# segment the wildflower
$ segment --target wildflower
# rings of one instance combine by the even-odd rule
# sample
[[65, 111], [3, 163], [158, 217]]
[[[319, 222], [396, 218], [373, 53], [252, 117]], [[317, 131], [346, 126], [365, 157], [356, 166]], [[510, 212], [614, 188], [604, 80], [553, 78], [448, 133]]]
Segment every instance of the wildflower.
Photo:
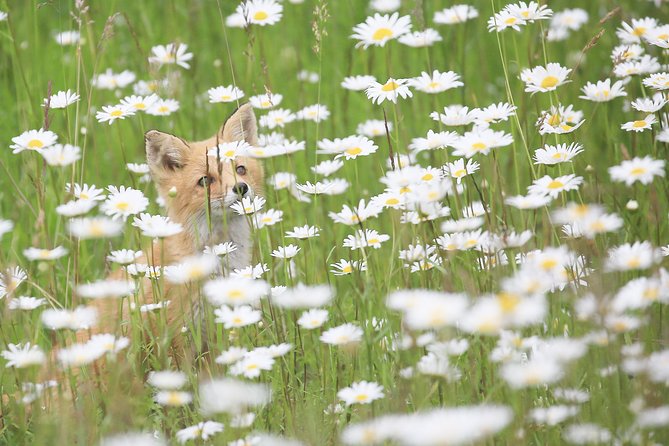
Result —
[[308, 286], [300, 284], [295, 287], [286, 289], [279, 295], [273, 296], [272, 303], [280, 307], [289, 309], [304, 308], [312, 308], [321, 307], [329, 304], [334, 297], [334, 291], [329, 285], [314, 285]]
[[55, 41], [61, 46], [72, 45], [76, 44], [80, 42], [80, 32], [73, 30], [69, 31], [65, 31], [58, 33], [54, 36]]
[[286, 246], [280, 246], [275, 250], [272, 251], [271, 256], [284, 259], [289, 259], [296, 256], [300, 249], [301, 248], [291, 244]]
[[25, 271], [19, 267], [15, 267], [13, 268], [8, 268], [0, 272], [0, 299], [11, 293], [17, 289], [20, 284], [24, 282], [28, 277]]
[[58, 350], [57, 357], [62, 367], [66, 368], [75, 367], [81, 367], [90, 364], [104, 355], [106, 351], [101, 345], [91, 342], [83, 344], [73, 344], [66, 348], [62, 348]]
[[625, 182], [627, 186], [631, 186], [634, 182], [638, 181], [644, 184], [650, 184], [653, 180], [655, 176], [665, 177], [665, 161], [653, 159], [649, 155], [642, 158], [636, 157], [631, 160], [624, 160], [619, 166], [613, 166], [608, 169], [609, 173], [614, 181]]
[[618, 77], [627, 78], [631, 76], [653, 73], [648, 77], [643, 80], [644, 85], [655, 89], [662, 90], [666, 88], [664, 86], [668, 78], [667, 73], [655, 73], [661, 69], [661, 66], [656, 58], [649, 55], [644, 55], [639, 58], [620, 63], [614, 66], [614, 74]]
[[211, 88], [207, 91], [209, 98], [209, 103], [217, 103], [224, 102], [222, 103], [234, 102], [244, 97], [244, 92], [237, 87], [232, 85], [230, 86], [222, 86]]
[[230, 368], [230, 374], [234, 376], [242, 375], [247, 378], [256, 378], [260, 376], [261, 371], [271, 370], [275, 362], [273, 358], [264, 354], [258, 354], [254, 352], [249, 352], [241, 359]]
[[49, 165], [63, 167], [73, 164], [81, 158], [81, 150], [78, 146], [74, 146], [69, 144], [61, 145], [63, 144], [55, 144], [55, 145], [42, 149], [40, 153]]
[[204, 421], [197, 424], [180, 430], [176, 432], [176, 438], [179, 443], [184, 444], [190, 440], [206, 440], [218, 433], [223, 432], [224, 428], [224, 424], [213, 421]]
[[104, 217], [95, 217], [91, 218], [79, 218], [70, 220], [68, 223], [69, 232], [75, 237], [82, 239], [92, 239], [113, 237], [121, 234], [123, 229], [123, 223], [119, 221]]
[[583, 96], [579, 96], [579, 98], [589, 100], [595, 102], [607, 102], [619, 97], [627, 96], [627, 94], [624, 90], [622, 81], [616, 81], [612, 86], [610, 78], [603, 81], [599, 81], [595, 84], [588, 82], [581, 90], [584, 94]]
[[263, 197], [255, 196], [253, 198], [247, 197], [243, 197], [241, 201], [237, 201], [230, 206], [231, 209], [235, 211], [239, 215], [244, 215], [251, 214], [258, 211], [262, 209], [265, 203], [265, 199]]
[[233, 308], [224, 305], [214, 311], [214, 312], [217, 317], [215, 320], [216, 323], [223, 323], [225, 328], [228, 329], [235, 327], [242, 327], [257, 323], [261, 318], [261, 311], [253, 310], [249, 305], [244, 305]]
[[116, 353], [128, 347], [130, 340], [126, 337], [120, 337], [118, 338], [111, 334], [96, 334], [91, 337], [88, 343], [90, 344], [99, 346], [105, 353]]
[[650, 98], [639, 98], [631, 102], [631, 106], [636, 110], [646, 113], [654, 113], [658, 111], [666, 105], [669, 101], [661, 94], [657, 94]]
[[622, 125], [621, 129], [628, 131], [641, 132], [651, 128], [652, 124], [658, 122], [653, 114], [648, 114], [644, 119], [633, 121], [628, 122]]
[[165, 276], [169, 282], [179, 284], [196, 282], [204, 279], [214, 272], [218, 268], [219, 264], [217, 257], [209, 254], [203, 254], [184, 258], [180, 263], [168, 266], [164, 268]]
[[354, 33], [351, 37], [359, 41], [355, 47], [363, 46], [365, 49], [372, 45], [377, 46], [384, 46], [389, 41], [409, 32], [411, 28], [410, 15], [399, 17], [398, 12], [391, 15], [381, 15], [377, 13], [372, 17], [367, 17], [364, 23], [360, 23], [353, 28]]
[[257, 228], [262, 228], [268, 226], [272, 226], [283, 220], [283, 211], [271, 209], [265, 212], [256, 213], [254, 219]]
[[297, 112], [296, 118], [302, 120], [309, 120], [315, 122], [321, 122], [328, 119], [330, 112], [326, 105], [316, 104], [315, 105], [307, 106]]
[[77, 285], [77, 294], [82, 297], [92, 299], [109, 298], [113, 298], [129, 296], [133, 294], [135, 290], [133, 282], [124, 280], [109, 279], [96, 282]]
[[375, 382], [360, 381], [362, 382], [355, 382], [350, 386], [340, 390], [337, 394], [338, 398], [346, 403], [347, 407], [353, 404], [368, 404], [376, 400], [384, 397], [383, 386], [382, 386]]
[[142, 251], [137, 251], [125, 249], [111, 251], [109, 255], [105, 258], [109, 261], [123, 265], [127, 265], [135, 262], [138, 258], [142, 256]]
[[345, 164], [340, 160], [325, 160], [315, 166], [311, 167], [312, 172], [316, 173], [316, 174], [325, 176], [329, 176], [339, 170]]
[[410, 79], [397, 79], [389, 78], [384, 85], [375, 81], [370, 84], [365, 90], [367, 97], [372, 100], [373, 103], [380, 104], [386, 100], [396, 103], [399, 96], [402, 98], [412, 97], [413, 95], [409, 88], [410, 84]]
[[294, 121], [298, 117], [289, 110], [285, 109], [276, 109], [268, 112], [268, 114], [260, 117], [259, 123], [261, 127], [266, 127], [272, 129], [279, 127], [283, 128], [287, 124]]
[[191, 393], [183, 391], [175, 390], [163, 390], [157, 392], [154, 396], [154, 401], [159, 404], [165, 406], [169, 406], [176, 407], [186, 405], [191, 403], [193, 398]]
[[434, 70], [431, 76], [428, 72], [422, 72], [420, 76], [408, 80], [408, 85], [413, 87], [418, 90], [427, 93], [433, 94], [445, 91], [454, 88], [460, 87], [464, 85], [464, 83], [460, 81], [460, 76], [456, 73], [452, 71], [444, 72], [439, 72], [438, 70]]
[[520, 19], [531, 23], [537, 20], [544, 20], [550, 18], [554, 12], [545, 5], [541, 5], [533, 0], [528, 3], [521, 1], [516, 4], [509, 4], [504, 8], [512, 15]]
[[537, 126], [540, 134], [561, 134], [570, 133], [576, 130], [585, 122], [581, 111], [574, 111], [572, 105], [565, 107], [559, 104], [557, 107], [551, 106], [550, 110], [542, 112], [537, 122]]
[[365, 229], [367, 230], [357, 230], [354, 235], [350, 235], [344, 240], [343, 247], [347, 247], [353, 250], [370, 246], [376, 249], [380, 248], [382, 243], [390, 239], [388, 235], [379, 233], [375, 230]]
[[324, 309], [311, 309], [302, 313], [300, 317], [297, 321], [298, 325], [304, 329], [311, 329], [320, 328], [328, 319], [328, 311]]
[[133, 116], [136, 112], [133, 108], [123, 105], [116, 105], [112, 106], [102, 106], [103, 111], [98, 111], [96, 114], [96, 119], [101, 123], [108, 122], [110, 126], [115, 120], [120, 119], [124, 119], [129, 116]]
[[8, 308], [11, 310], [19, 310], [30, 311], [40, 307], [46, 304], [46, 299], [27, 296], [18, 296], [20, 297], [11, 299], [8, 303]]
[[278, 106], [281, 102], [283, 98], [282, 94], [274, 93], [268, 93], [249, 97], [249, 101], [253, 108], [263, 109], [267, 109], [272, 108]]
[[416, 366], [417, 371], [422, 374], [427, 375], [443, 377], [449, 381], [454, 381], [460, 378], [461, 374], [460, 370], [450, 364], [448, 357], [438, 355], [432, 352], [422, 356]]
[[107, 69], [104, 73], [101, 73], [92, 79], [92, 85], [99, 89], [103, 89], [114, 90], [118, 88], [124, 88], [136, 80], [136, 76], [133, 72], [126, 70], [120, 73], [113, 73], [111, 69]]
[[31, 247], [24, 250], [23, 253], [25, 257], [32, 261], [43, 260], [41, 261], [50, 260], [54, 260], [62, 257], [68, 254], [68, 250], [60, 245], [55, 248], [50, 250]]
[[193, 55], [192, 53], [187, 53], [188, 45], [179, 43], [170, 43], [166, 45], [159, 45], [152, 47], [151, 51], [152, 55], [147, 59], [151, 63], [155, 63], [160, 67], [166, 64], [176, 64], [186, 69], [190, 69], [190, 64], [187, 62], [192, 59]]
[[41, 348], [36, 345], [31, 345], [29, 342], [25, 344], [8, 344], [8, 350], [5, 350], [0, 353], [4, 359], [8, 361], [5, 365], [5, 367], [23, 368], [35, 365], [39, 365], [44, 363], [46, 359], [46, 356]]
[[520, 26], [524, 25], [526, 24], [525, 20], [513, 14], [506, 9], [504, 9], [488, 19], [487, 25], [489, 32], [495, 31], [500, 32], [508, 28], [511, 28], [517, 31], [520, 31]]
[[376, 82], [376, 77], [369, 75], [359, 75], [355, 76], [351, 76], [345, 77], [341, 84], [342, 87], [349, 90], [358, 91], [366, 90], [369, 86]]
[[404, 34], [398, 38], [399, 42], [405, 45], [416, 48], [421, 47], [428, 47], [433, 45], [437, 42], [439, 42], [443, 40], [437, 31], [431, 28], [427, 28], [423, 30], [411, 32]]
[[96, 185], [78, 184], [76, 183], [73, 185], [67, 182], [66, 187], [66, 191], [73, 194], [76, 198], [80, 200], [91, 201], [102, 201], [106, 199], [102, 194], [104, 189], [99, 189], [94, 186]]
[[496, 104], [492, 104], [489, 106], [482, 109], [473, 109], [472, 112], [475, 116], [475, 121], [489, 124], [508, 120], [510, 116], [515, 115], [515, 111], [517, 107], [508, 103], [501, 102]]
[[529, 417], [536, 423], [541, 424], [545, 424], [550, 426], [554, 426], [563, 422], [569, 418], [578, 414], [580, 410], [577, 406], [556, 405], [545, 408], [538, 408], [530, 410]]
[[170, 218], [158, 215], [151, 215], [147, 213], [141, 213], [139, 217], [135, 217], [132, 225], [140, 229], [144, 236], [155, 238], [166, 238], [184, 231], [182, 225], [178, 223], [172, 222]]
[[357, 344], [362, 338], [363, 333], [362, 329], [355, 325], [350, 323], [346, 323], [323, 332], [320, 338], [321, 341], [327, 344], [334, 345], [338, 345]]
[[522, 388], [547, 384], [551, 384], [561, 379], [563, 375], [563, 366], [556, 361], [545, 358], [540, 359], [534, 359], [524, 363], [509, 363], [504, 365], [501, 370], [502, 377], [506, 380], [509, 385], [514, 388]]
[[573, 174], [571, 174], [553, 178], [547, 175], [534, 181], [533, 184], [528, 187], [528, 192], [531, 194], [548, 195], [553, 198], [556, 198], [560, 192], [574, 190], [578, 189], [583, 181], [583, 177], [579, 177]]
[[151, 433], [124, 433], [103, 438], [100, 443], [100, 446], [126, 446], [130, 445], [137, 446], [167, 446], [166, 442], [155, 437], [155, 434]]
[[183, 387], [187, 381], [186, 375], [182, 372], [178, 371], [165, 370], [163, 371], [151, 371], [148, 376], [147, 381], [151, 386], [164, 390], [174, 390]]
[[147, 114], [157, 116], [167, 116], [180, 109], [180, 105], [178, 101], [174, 99], [164, 99], [158, 98], [146, 111]]
[[647, 17], [640, 19], [632, 19], [630, 24], [623, 22], [621, 27], [616, 31], [616, 35], [625, 43], [637, 43], [641, 42], [641, 38], [645, 36], [647, 32], [657, 27], [659, 22], [654, 18]]
[[532, 69], [524, 69], [521, 73], [521, 79], [526, 85], [525, 91], [533, 93], [540, 92], [546, 92], [554, 90], [559, 86], [564, 84], [571, 70], [564, 67], [557, 63], [550, 63], [545, 67], [540, 66]]
[[462, 178], [468, 175], [472, 174], [480, 168], [480, 164], [470, 159], [468, 160], [466, 166], [464, 159], [459, 159], [454, 162], [448, 163], [442, 167], [442, 172], [447, 176], [455, 179], [459, 185], [462, 179]]
[[646, 269], [661, 261], [661, 255], [660, 251], [654, 248], [647, 240], [643, 242], [635, 242], [633, 245], [628, 243], [620, 246], [615, 247], [609, 250], [606, 266], [607, 271], [622, 271], [642, 269]]
[[270, 389], [264, 384], [258, 384], [245, 382], [227, 378], [222, 378], [203, 383], [199, 387], [200, 403], [201, 411], [206, 414], [211, 414], [224, 412], [226, 413], [237, 414], [241, 413], [249, 407], [264, 405], [270, 401]]
[[12, 138], [13, 144], [9, 146], [13, 150], [12, 154], [17, 154], [25, 150], [38, 151], [38, 152], [56, 143], [58, 136], [53, 132], [40, 129], [38, 130], [29, 130], [16, 137]]
[[232, 273], [230, 273], [230, 277], [234, 277], [252, 279], [259, 279], [264, 273], [268, 271], [267, 265], [261, 263], [254, 265], [250, 265], [244, 268], [240, 269], [234, 269]]
[[64, 108], [74, 103], [79, 101], [80, 97], [76, 92], [73, 92], [69, 90], [63, 91], [59, 91], [44, 99], [43, 104], [44, 108], [48, 104], [50, 109], [59, 109]]
[[610, 443], [612, 439], [612, 435], [608, 430], [593, 423], [582, 423], [578, 424], [572, 424], [563, 429], [562, 437], [571, 444], [590, 444], [597, 443], [602, 444]]
[[574, 157], [583, 151], [582, 145], [577, 143], [572, 143], [567, 146], [567, 144], [560, 144], [553, 146], [547, 144], [542, 148], [537, 149], [534, 156], [535, 164], [553, 165], [566, 162], [570, 162]]
[[457, 4], [453, 6], [436, 12], [434, 13], [434, 23], [448, 25], [463, 23], [467, 21], [478, 17], [479, 13], [475, 7], [465, 4]]
[[470, 158], [479, 153], [485, 155], [489, 154], [492, 149], [507, 146], [513, 142], [513, 136], [502, 131], [495, 131], [491, 129], [481, 129], [475, 128], [474, 130], [467, 132], [454, 142], [453, 146], [455, 149], [452, 155]]
[[283, 6], [278, 2], [274, 0], [247, 0], [246, 2], [242, 3], [238, 9], [238, 12], [242, 14], [247, 24], [253, 24], [262, 26], [273, 25], [280, 21], [282, 17]]
[[317, 237], [320, 235], [320, 229], [314, 226], [306, 225], [300, 227], [294, 227], [292, 231], [286, 231], [286, 238], [295, 238], [303, 240], [308, 238]]

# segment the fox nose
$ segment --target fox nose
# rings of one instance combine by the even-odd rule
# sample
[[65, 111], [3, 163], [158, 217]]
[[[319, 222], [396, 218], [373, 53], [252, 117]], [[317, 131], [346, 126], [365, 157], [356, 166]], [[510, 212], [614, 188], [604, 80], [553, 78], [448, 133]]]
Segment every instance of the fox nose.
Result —
[[248, 192], [249, 188], [247, 184], [243, 182], [239, 182], [232, 187], [232, 192], [238, 195], [244, 196], [242, 195], [244, 195]]

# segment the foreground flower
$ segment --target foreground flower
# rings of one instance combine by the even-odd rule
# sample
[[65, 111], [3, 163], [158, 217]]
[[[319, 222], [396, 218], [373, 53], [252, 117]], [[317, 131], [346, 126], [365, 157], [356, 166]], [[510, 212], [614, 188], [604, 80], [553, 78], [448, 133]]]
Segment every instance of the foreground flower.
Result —
[[172, 390], [181, 388], [186, 384], [187, 380], [186, 376], [183, 372], [167, 370], [162, 371], [151, 371], [148, 376], [147, 383], [154, 387], [165, 390]]
[[433, 94], [442, 92], [454, 88], [460, 87], [464, 85], [464, 83], [460, 81], [460, 75], [452, 71], [444, 72], [440, 72], [435, 69], [431, 75], [426, 72], [422, 72], [420, 76], [409, 79], [409, 85], [422, 92]]
[[57, 109], [64, 108], [80, 100], [80, 96], [75, 92], [71, 92], [69, 89], [65, 91], [60, 91], [52, 95], [48, 98], [45, 98], [43, 102], [43, 106], [46, 107], [48, 103], [50, 109]]
[[459, 159], [454, 162], [447, 163], [446, 165], [442, 167], [442, 171], [445, 176], [456, 179], [457, 183], [460, 185], [462, 178], [475, 172], [479, 169], [480, 165], [476, 162], [471, 159], [468, 160], [465, 166], [465, 159]]
[[12, 138], [13, 144], [9, 146], [13, 149], [12, 153], [16, 154], [26, 150], [39, 151], [56, 143], [58, 136], [53, 132], [40, 129], [38, 130], [29, 130], [16, 137]]
[[190, 440], [207, 440], [214, 435], [224, 431], [224, 424], [213, 421], [204, 421], [195, 425], [180, 430], [176, 432], [176, 437], [179, 442], [183, 444]]
[[208, 89], [209, 103], [215, 103], [224, 102], [222, 103], [232, 102], [236, 101], [244, 97], [244, 92], [236, 86], [221, 86], [217, 87]]
[[23, 368], [34, 365], [39, 365], [45, 362], [46, 356], [40, 347], [35, 345], [31, 345], [29, 342], [24, 345], [20, 344], [8, 344], [8, 350], [2, 351], [0, 354], [4, 359], [8, 361], [5, 365], [5, 367]]
[[367, 17], [365, 22], [357, 25], [353, 28], [354, 33], [351, 37], [359, 41], [355, 47], [363, 46], [365, 49], [372, 45], [377, 46], [384, 46], [389, 40], [394, 39], [410, 31], [411, 27], [411, 20], [409, 15], [399, 17], [398, 12], [391, 15], [381, 15], [377, 13], [372, 17]]
[[61, 145], [63, 144], [55, 144], [55, 145], [42, 149], [40, 152], [47, 163], [51, 166], [55, 166], [64, 167], [73, 164], [81, 158], [81, 150], [78, 146], [74, 146], [69, 144]]
[[214, 311], [216, 317], [215, 322], [219, 323], [223, 323], [226, 329], [242, 327], [257, 323], [261, 319], [262, 315], [261, 311], [253, 310], [249, 305], [244, 305], [232, 308], [224, 305]]
[[151, 215], [147, 213], [141, 213], [139, 217], [135, 217], [132, 225], [140, 229], [144, 236], [156, 238], [165, 238], [179, 233], [183, 231], [183, 227], [181, 224], [173, 222], [170, 218], [158, 215]]
[[596, 102], [607, 102], [619, 97], [627, 96], [627, 94], [624, 90], [622, 81], [616, 81], [612, 86], [610, 78], [603, 81], [598, 81], [595, 85], [589, 82], [581, 89], [584, 95], [578, 97], [580, 98]]
[[104, 110], [96, 112], [96, 119], [101, 123], [107, 122], [110, 126], [116, 119], [124, 119], [129, 116], [133, 116], [136, 112], [136, 110], [128, 106], [119, 104], [120, 105], [108, 106], [106, 105], [101, 107]]
[[192, 59], [193, 55], [192, 53], [187, 53], [188, 46], [185, 44], [175, 43], [171, 43], [166, 45], [159, 45], [152, 47], [151, 51], [152, 55], [148, 59], [150, 63], [154, 63], [160, 66], [167, 64], [176, 64], [184, 68], [189, 69], [191, 65], [187, 62]]
[[219, 266], [218, 258], [210, 254], [203, 254], [188, 257], [183, 259], [180, 263], [168, 266], [163, 269], [167, 280], [172, 283], [181, 284], [196, 282], [204, 279], [216, 271]]
[[543, 195], [547, 195], [555, 199], [561, 192], [575, 190], [579, 188], [583, 181], [583, 177], [579, 177], [573, 174], [570, 174], [554, 178], [547, 175], [534, 181], [533, 184], [528, 187], [528, 191], [530, 194]]
[[175, 390], [164, 390], [157, 392], [154, 396], [154, 401], [159, 404], [164, 406], [168, 406], [175, 407], [186, 405], [191, 403], [193, 398], [190, 392]]
[[311, 309], [304, 312], [297, 321], [298, 325], [305, 329], [313, 329], [321, 327], [328, 319], [329, 314], [327, 310], [321, 309]]
[[318, 237], [320, 234], [320, 229], [315, 226], [306, 225], [301, 227], [294, 227], [292, 231], [286, 231], [286, 238], [295, 238], [303, 240], [309, 238]]
[[546, 92], [554, 90], [559, 86], [564, 84], [571, 70], [564, 67], [557, 63], [550, 63], [545, 67], [540, 66], [532, 69], [524, 69], [521, 73], [521, 79], [526, 85], [525, 91], [531, 93], [542, 92]]
[[351, 323], [348, 323], [332, 328], [322, 333], [320, 340], [324, 343], [334, 345], [338, 345], [357, 344], [362, 339], [363, 333], [361, 328]]
[[624, 160], [619, 166], [613, 166], [608, 169], [610, 175], [613, 181], [625, 182], [627, 186], [631, 186], [634, 182], [638, 181], [644, 184], [650, 184], [656, 176], [665, 177], [665, 160], [657, 160], [647, 156], [642, 158], [636, 157], [631, 160]]
[[67, 249], [61, 246], [55, 248], [50, 250], [31, 247], [24, 250], [23, 253], [25, 257], [32, 261], [43, 260], [54, 260], [60, 258], [64, 256], [68, 253]]
[[239, 215], [244, 215], [251, 214], [258, 211], [262, 209], [265, 203], [265, 199], [263, 197], [255, 196], [253, 198], [247, 197], [243, 197], [241, 201], [238, 201], [229, 206], [234, 211]]
[[569, 162], [577, 155], [583, 151], [582, 145], [577, 143], [572, 143], [567, 146], [567, 144], [559, 144], [555, 146], [547, 145], [543, 148], [537, 149], [534, 156], [535, 164], [552, 165], [565, 162]]
[[621, 129], [628, 131], [641, 132], [651, 128], [652, 124], [656, 123], [657, 121], [654, 114], [648, 114], [644, 119], [632, 121], [625, 123], [621, 125]]
[[397, 79], [389, 78], [385, 84], [380, 84], [379, 82], [373, 81], [365, 90], [367, 97], [372, 100], [373, 103], [380, 104], [386, 100], [396, 103], [399, 96], [402, 98], [412, 97], [413, 95], [409, 88], [409, 79]]
[[150, 433], [123, 433], [103, 438], [100, 443], [100, 446], [127, 446], [131, 445], [136, 446], [167, 446], [166, 442], [160, 439], [156, 438], [154, 434]]
[[354, 383], [349, 387], [342, 389], [337, 393], [337, 397], [343, 401], [344, 401], [347, 406], [354, 404], [368, 404], [376, 400], [384, 397], [383, 387], [377, 383], [373, 382], [362, 381]]
[[247, 24], [253, 24], [262, 26], [273, 25], [279, 21], [282, 16], [283, 6], [275, 0], [248, 0], [241, 4], [237, 11], [237, 12], [241, 14]]
[[234, 414], [239, 414], [245, 412], [248, 408], [267, 404], [270, 400], [270, 390], [267, 385], [250, 383], [233, 379], [223, 378], [213, 380], [200, 385], [199, 387], [200, 405], [201, 411], [205, 414], [227, 413]]
[[81, 218], [73, 219], [68, 222], [69, 231], [73, 236], [83, 240], [86, 239], [92, 239], [113, 237], [121, 234], [123, 227], [123, 223], [120, 221], [105, 217], [94, 217], [92, 218]]
[[343, 247], [347, 247], [354, 250], [371, 246], [376, 249], [380, 249], [382, 243], [390, 239], [388, 235], [379, 233], [378, 231], [366, 229], [367, 230], [357, 230], [354, 235], [350, 235], [343, 241]]

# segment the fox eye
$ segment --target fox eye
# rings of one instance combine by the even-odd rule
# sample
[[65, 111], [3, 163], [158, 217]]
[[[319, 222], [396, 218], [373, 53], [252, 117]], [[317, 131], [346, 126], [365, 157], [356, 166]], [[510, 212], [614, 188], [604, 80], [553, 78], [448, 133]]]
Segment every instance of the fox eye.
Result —
[[215, 180], [211, 177], [209, 176], [204, 176], [200, 178], [197, 183], [200, 187], [205, 187], [208, 185], [213, 183], [214, 181]]
[[237, 175], [243, 176], [244, 175], [247, 173], [247, 170], [245, 166], [241, 165], [240, 165], [236, 167], [236, 171]]

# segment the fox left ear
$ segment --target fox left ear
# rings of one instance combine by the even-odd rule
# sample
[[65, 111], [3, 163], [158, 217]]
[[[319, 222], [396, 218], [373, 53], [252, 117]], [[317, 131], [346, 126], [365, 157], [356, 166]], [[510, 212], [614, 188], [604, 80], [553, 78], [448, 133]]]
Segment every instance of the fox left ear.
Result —
[[238, 108], [226, 121], [221, 128], [219, 132], [219, 138], [223, 141], [229, 142], [234, 141], [245, 141], [251, 145], [257, 145], [257, 124], [255, 115], [252, 107], [248, 102]]

